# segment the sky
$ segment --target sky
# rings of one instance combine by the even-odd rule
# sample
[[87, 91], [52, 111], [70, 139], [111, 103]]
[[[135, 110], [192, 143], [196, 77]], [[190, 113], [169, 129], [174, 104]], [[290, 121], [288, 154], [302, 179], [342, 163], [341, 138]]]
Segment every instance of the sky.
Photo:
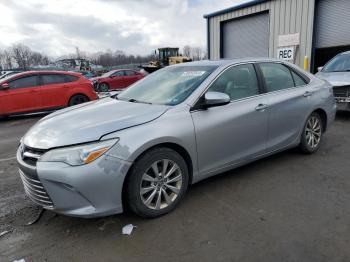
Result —
[[202, 15], [239, 4], [248, 0], [0, 0], [1, 17], [0, 22], [0, 49], [18, 43], [23, 43], [32, 49], [54, 57], [58, 57], [67, 54], [74, 53], [76, 47], [85, 52], [94, 52], [110, 50], [121, 50], [128, 54], [145, 55], [152, 53], [154, 49], [164, 46], [182, 47], [187, 45], [205, 48], [206, 44], [206, 22]]

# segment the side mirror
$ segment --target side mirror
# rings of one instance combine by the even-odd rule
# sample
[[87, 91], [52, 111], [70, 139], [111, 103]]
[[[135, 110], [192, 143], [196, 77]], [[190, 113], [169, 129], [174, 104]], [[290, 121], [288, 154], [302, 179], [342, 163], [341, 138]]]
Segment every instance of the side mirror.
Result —
[[203, 107], [206, 108], [220, 106], [230, 103], [230, 98], [227, 94], [219, 92], [207, 92], [204, 96]]
[[323, 68], [324, 67], [319, 67], [317, 68], [318, 72], [321, 72]]
[[0, 85], [0, 89], [4, 90], [9, 89], [9, 84], [7, 83], [2, 83], [4, 84]]

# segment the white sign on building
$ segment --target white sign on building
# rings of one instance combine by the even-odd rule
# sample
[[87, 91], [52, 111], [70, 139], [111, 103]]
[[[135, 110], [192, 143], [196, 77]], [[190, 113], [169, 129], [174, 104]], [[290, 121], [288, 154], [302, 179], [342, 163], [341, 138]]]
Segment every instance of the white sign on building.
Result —
[[278, 45], [279, 47], [292, 46], [296, 46], [300, 45], [300, 34], [298, 33], [294, 33], [296, 34], [279, 35], [278, 40]]
[[277, 49], [277, 58], [282, 60], [289, 61], [293, 62], [294, 60], [295, 48], [293, 47], [282, 47]]

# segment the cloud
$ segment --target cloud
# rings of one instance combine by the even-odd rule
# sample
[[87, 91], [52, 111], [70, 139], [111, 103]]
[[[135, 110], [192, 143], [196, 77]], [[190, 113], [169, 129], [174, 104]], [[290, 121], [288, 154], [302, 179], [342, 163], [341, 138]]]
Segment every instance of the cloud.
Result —
[[4, 15], [0, 21], [0, 46], [7, 46], [17, 42], [22, 42], [35, 50], [40, 51], [56, 56], [74, 52], [76, 45], [82, 50], [90, 52], [103, 51], [107, 49], [116, 50], [122, 50], [128, 53], [139, 54], [150, 54], [156, 47], [167, 46], [176, 46], [180, 47], [187, 45], [206, 47], [206, 39], [205, 22], [203, 14], [240, 3], [245, 0], [179, 0], [175, 1], [171, 0], [78, 0], [74, 1], [68, 0], [53, 1], [39, 0], [28, 0], [24, 1], [16, 0], [10, 1], [0, 0], [0, 8]]

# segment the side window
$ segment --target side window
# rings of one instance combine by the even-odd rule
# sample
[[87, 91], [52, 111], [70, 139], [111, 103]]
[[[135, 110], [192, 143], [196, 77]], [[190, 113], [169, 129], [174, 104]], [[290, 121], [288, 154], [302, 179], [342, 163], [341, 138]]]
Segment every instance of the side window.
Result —
[[294, 81], [296, 87], [305, 85], [307, 84], [303, 78], [302, 78], [297, 74], [293, 71], [292, 72], [291, 70]]
[[78, 80], [78, 77], [76, 76], [69, 75], [65, 75], [65, 77], [67, 80], [67, 82], [73, 82]]
[[130, 70], [126, 70], [125, 73], [126, 76], [134, 76], [135, 74], [135, 72]]
[[118, 71], [114, 73], [113, 72], [113, 76], [118, 76], [116, 77], [124, 76], [124, 71]]
[[222, 74], [218, 77], [208, 90], [209, 91], [222, 92], [227, 94], [230, 96], [231, 100], [235, 100], [244, 98], [252, 96], [259, 94], [259, 87], [255, 70], [253, 64], [247, 64], [245, 65], [241, 65], [232, 67], [228, 69]]
[[56, 84], [63, 83], [67, 82], [67, 80], [64, 75], [56, 74], [48, 74], [46, 75], [41, 75], [42, 79], [42, 83], [43, 85]]
[[14, 81], [9, 82], [9, 85], [11, 89], [24, 88], [29, 87], [33, 87], [37, 86], [38, 78], [35, 74], [34, 76], [28, 76], [13, 80]]
[[274, 63], [261, 63], [259, 65], [261, 69], [265, 81], [266, 89], [267, 87], [267, 92], [271, 92], [286, 89], [293, 87], [294, 87], [294, 82], [291, 73], [289, 69], [283, 65]]

